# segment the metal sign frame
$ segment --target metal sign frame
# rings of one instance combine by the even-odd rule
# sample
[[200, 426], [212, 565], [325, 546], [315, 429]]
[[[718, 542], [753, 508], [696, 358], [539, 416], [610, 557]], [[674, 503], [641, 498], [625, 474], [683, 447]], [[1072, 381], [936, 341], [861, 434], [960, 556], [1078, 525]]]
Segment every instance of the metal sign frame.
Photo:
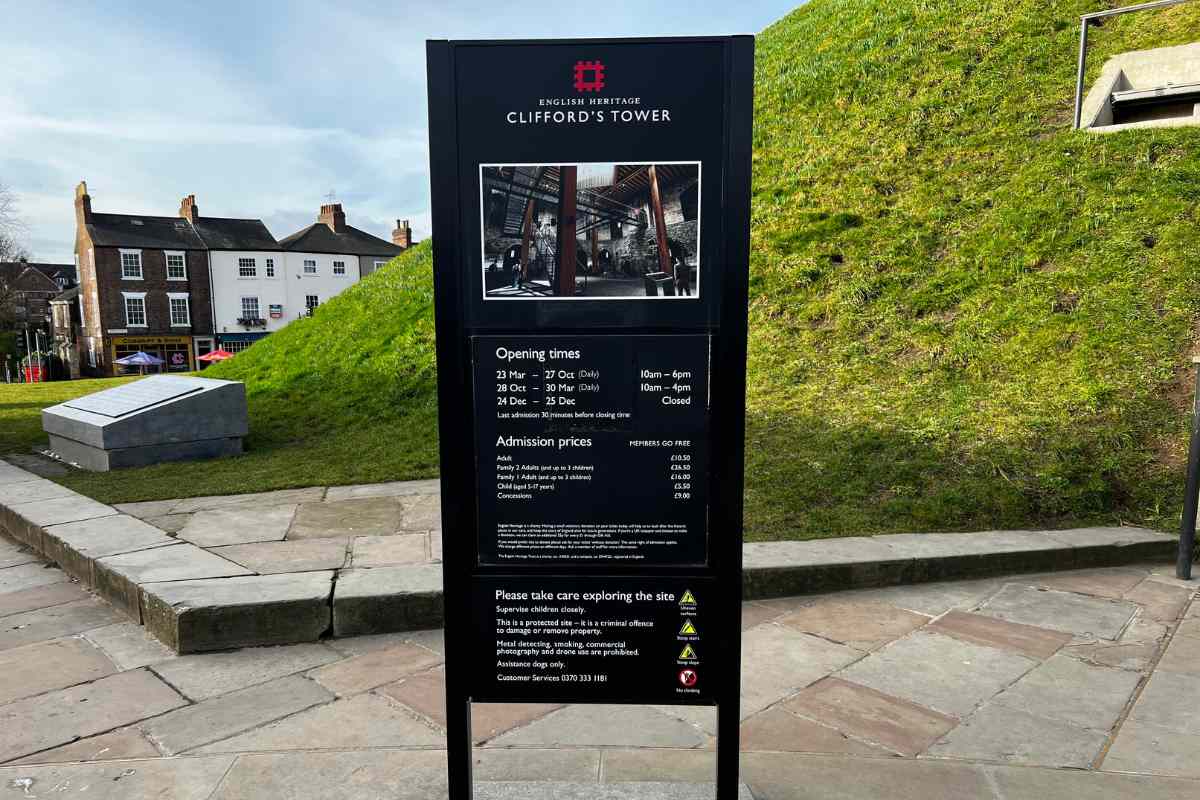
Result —
[[[472, 683], [477, 640], [471, 600], [479, 584], [499, 576], [535, 576], [557, 581], [601, 576], [614, 579], [694, 579], [708, 581], [707, 624], [717, 631], [708, 648], [722, 678], [715, 692], [718, 720], [717, 799], [734, 800], [738, 795], [743, 469], [752, 127], [753, 36], [641, 39], [427, 42], [427, 54], [443, 533], [449, 799], [468, 800], [472, 797], [471, 702], [478, 695]], [[721, 121], [720, 175], [705, 174], [706, 186], [719, 195], [718, 213], [704, 218], [704, 236], [720, 261], [706, 275], [708, 297], [719, 296], [705, 320], [686, 328], [675, 327], [669, 314], [657, 323], [634, 311], [618, 328], [604, 325], [600, 310], [575, 326], [556, 311], [572, 303], [510, 303], [513, 324], [495, 328], [495, 314], [481, 321], [468, 272], [479, 246], [466, 222], [468, 210], [479, 208], [479, 164], [469, 176], [459, 148], [474, 109], [460, 105], [459, 91], [464, 48], [581, 46], [580, 54], [597, 45], [647, 45], [668, 48], [687, 43], [721, 47], [720, 101], [715, 110]], [[708, 559], [703, 565], [653, 566], [481, 566], [475, 546], [477, 527], [477, 448], [473, 431], [473, 336], [526, 334], [627, 336], [702, 333], [710, 336], [710, 414], [708, 492]], [[573, 695], [555, 698], [575, 703], [614, 702]], [[555, 306], [534, 314], [518, 305]], [[679, 309], [687, 304], [675, 302], [661, 305]], [[591, 304], [611, 308], [627, 304]], [[489, 312], [502, 304], [488, 302]], [[555, 163], [552, 152], [544, 163]]]

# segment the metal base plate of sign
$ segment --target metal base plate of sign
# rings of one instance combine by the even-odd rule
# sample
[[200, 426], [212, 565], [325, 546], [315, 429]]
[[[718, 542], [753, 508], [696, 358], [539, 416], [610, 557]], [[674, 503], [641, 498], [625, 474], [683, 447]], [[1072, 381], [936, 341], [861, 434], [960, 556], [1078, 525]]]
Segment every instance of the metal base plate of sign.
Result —
[[753, 38], [743, 37], [427, 43], [443, 515], [449, 792], [451, 800], [471, 799], [471, 702], [644, 703], [717, 707], [717, 798], [739, 798], [738, 768], [743, 452], [748, 265]]

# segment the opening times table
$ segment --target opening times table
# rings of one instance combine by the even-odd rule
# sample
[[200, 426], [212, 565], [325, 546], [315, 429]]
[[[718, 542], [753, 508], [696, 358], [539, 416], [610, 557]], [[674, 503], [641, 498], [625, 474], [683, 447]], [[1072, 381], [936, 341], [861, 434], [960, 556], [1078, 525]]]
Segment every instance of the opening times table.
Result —
[[474, 337], [473, 342], [476, 435], [478, 440], [479, 558], [483, 564], [602, 563], [702, 564], [706, 559], [708, 475], [709, 338], [700, 334], [669, 336], [576, 336]]

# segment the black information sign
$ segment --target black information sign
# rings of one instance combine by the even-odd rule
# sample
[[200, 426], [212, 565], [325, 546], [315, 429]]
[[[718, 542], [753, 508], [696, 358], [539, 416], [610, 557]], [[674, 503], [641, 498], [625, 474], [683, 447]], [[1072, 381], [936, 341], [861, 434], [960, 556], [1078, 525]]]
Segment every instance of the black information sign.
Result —
[[731, 800], [737, 794], [744, 410], [753, 38], [714, 38], [428, 43], [428, 60], [443, 519], [450, 799], [471, 798], [471, 702], [635, 703], [716, 705], [718, 714], [717, 797]]

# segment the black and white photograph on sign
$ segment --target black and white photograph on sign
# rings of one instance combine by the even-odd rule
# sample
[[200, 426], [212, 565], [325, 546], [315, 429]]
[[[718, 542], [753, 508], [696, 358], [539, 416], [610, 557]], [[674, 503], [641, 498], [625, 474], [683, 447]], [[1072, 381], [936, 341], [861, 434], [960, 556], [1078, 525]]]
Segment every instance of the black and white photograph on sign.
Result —
[[483, 290], [484, 300], [530, 300], [695, 299], [699, 297], [700, 186], [701, 174], [699, 162], [597, 163], [480, 166], [482, 211]]

